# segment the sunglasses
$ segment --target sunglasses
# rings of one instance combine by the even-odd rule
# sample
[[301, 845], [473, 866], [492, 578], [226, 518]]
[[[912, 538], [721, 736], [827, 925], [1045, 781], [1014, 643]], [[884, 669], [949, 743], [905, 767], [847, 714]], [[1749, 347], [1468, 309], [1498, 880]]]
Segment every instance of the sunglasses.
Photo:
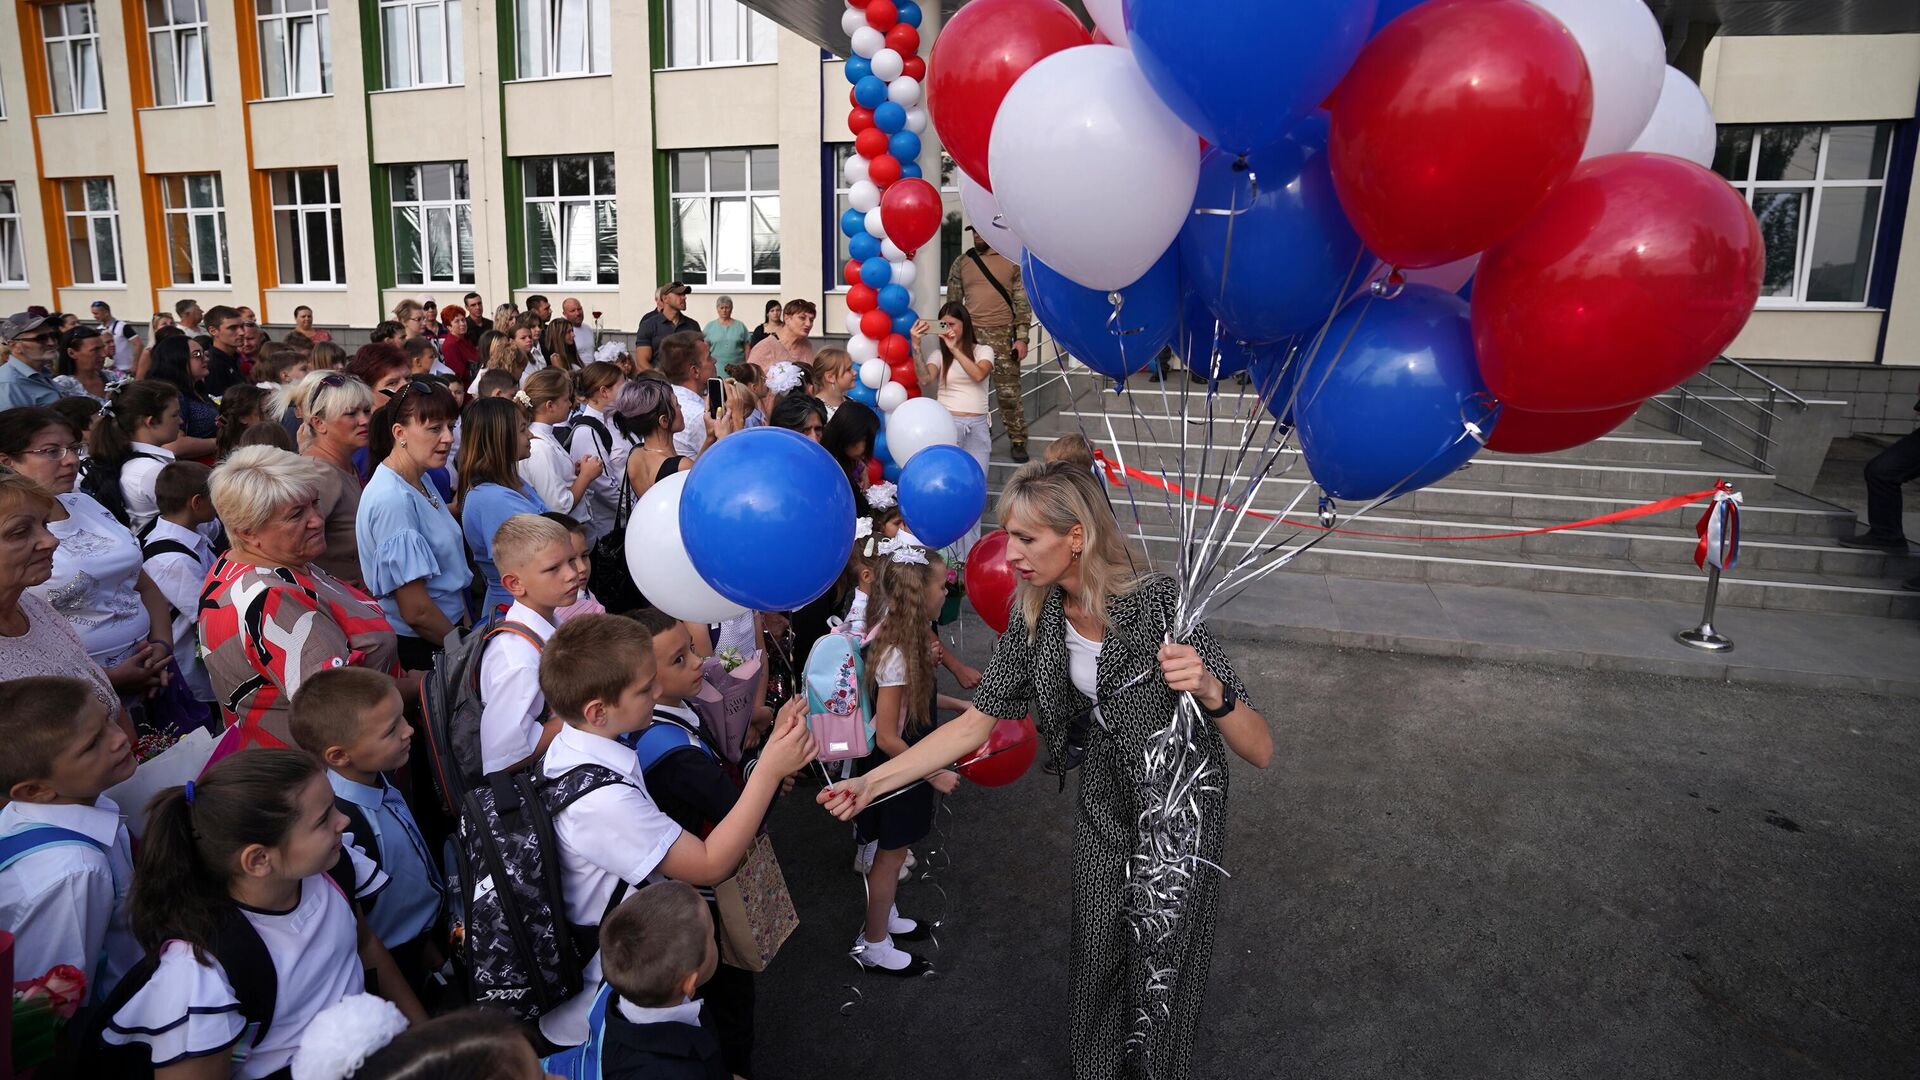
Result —
[[387, 391], [391, 396], [391, 402], [397, 412], [399, 407], [409, 392], [413, 392], [426, 396], [431, 396], [442, 389], [439, 384], [424, 380], [410, 380], [397, 391]]

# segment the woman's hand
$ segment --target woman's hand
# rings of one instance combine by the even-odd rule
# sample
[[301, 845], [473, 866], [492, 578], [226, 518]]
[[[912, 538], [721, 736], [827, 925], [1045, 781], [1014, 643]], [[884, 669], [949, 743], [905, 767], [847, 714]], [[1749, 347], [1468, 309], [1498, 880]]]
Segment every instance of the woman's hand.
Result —
[[927, 777], [928, 784], [943, 795], [950, 795], [957, 788], [960, 778], [959, 774], [951, 770], [940, 770]]
[[837, 782], [821, 791], [815, 800], [841, 821], [850, 821], [867, 808], [874, 797], [866, 777], [854, 777]]
[[160, 648], [155, 642], [140, 642], [122, 661], [105, 672], [116, 692], [122, 695], [145, 694], [164, 685], [165, 667], [166, 661], [171, 658], [170, 650]]
[[926, 318], [920, 318], [913, 323], [910, 329], [910, 336], [916, 344], [932, 329], [931, 323]]
[[577, 467], [577, 475], [589, 480], [596, 479], [600, 476], [604, 468], [604, 464], [599, 456], [589, 455], [579, 460]]
[[1192, 646], [1169, 643], [1160, 648], [1158, 657], [1167, 686], [1177, 693], [1191, 693], [1207, 709], [1218, 709], [1224, 701], [1224, 688], [1220, 680], [1213, 676]]

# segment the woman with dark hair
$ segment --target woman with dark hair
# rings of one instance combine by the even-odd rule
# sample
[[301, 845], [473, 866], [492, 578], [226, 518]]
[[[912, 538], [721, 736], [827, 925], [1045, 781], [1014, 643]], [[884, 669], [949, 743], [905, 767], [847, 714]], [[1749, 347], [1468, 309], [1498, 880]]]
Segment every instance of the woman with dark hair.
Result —
[[777, 297], [766, 301], [763, 323], [754, 329], [747, 347], [749, 352], [765, 338], [778, 334], [782, 325], [782, 303]]
[[216, 453], [219, 407], [201, 388], [209, 370], [207, 347], [201, 339], [184, 335], [157, 340], [153, 348], [146, 378], [171, 384], [179, 391], [181, 415], [181, 434], [168, 446], [177, 457], [194, 460], [211, 461]]
[[881, 421], [870, 408], [856, 401], [848, 401], [839, 408], [825, 426], [820, 442], [844, 470], [855, 498], [857, 515], [864, 516], [871, 512], [866, 499], [867, 461], [872, 453], [876, 436], [881, 432]]
[[108, 399], [110, 388], [119, 379], [107, 365], [111, 344], [106, 334], [92, 327], [82, 325], [64, 334], [60, 342], [60, 351], [55, 368], [55, 383], [65, 394], [86, 396], [104, 404]]
[[546, 326], [542, 341], [542, 351], [548, 366], [555, 367], [571, 372], [581, 369], [582, 362], [573, 334], [573, 327], [565, 319], [554, 319]]
[[672, 437], [683, 428], [684, 420], [670, 384], [658, 377], [643, 377], [625, 382], [613, 404], [612, 418], [616, 427], [636, 444], [627, 457], [625, 467], [630, 501], [637, 501], [656, 483], [677, 472], [691, 469], [694, 459], [676, 453]]
[[460, 521], [466, 545], [487, 584], [482, 617], [512, 604], [512, 597], [502, 586], [492, 553], [494, 532], [509, 518], [519, 514], [543, 514], [548, 509], [541, 498], [519, 475], [519, 465], [531, 452], [530, 416], [522, 407], [506, 397], [477, 400], [464, 412], [458, 463]]
[[829, 419], [825, 406], [819, 399], [803, 393], [795, 392], [783, 396], [776, 402], [769, 415], [768, 422], [770, 426], [796, 431], [818, 443], [823, 441], [823, 433]]
[[457, 409], [452, 393], [439, 383], [419, 378], [402, 384], [379, 413], [370, 435], [370, 460], [378, 462], [362, 495], [355, 521], [363, 579], [369, 593], [377, 597], [399, 639], [401, 665], [410, 669], [430, 668], [433, 654], [452, 630], [466, 623], [465, 591], [471, 580], [461, 528], [436, 489], [426, 479], [427, 470], [444, 466], [452, 448]]
[[[925, 379], [938, 388], [937, 399], [953, 416], [958, 434], [958, 445], [975, 459], [986, 474], [991, 447], [991, 431], [988, 410], [988, 391], [996, 357], [993, 348], [977, 341], [971, 316], [964, 304], [952, 300], [941, 307], [938, 314], [936, 348], [926, 353]], [[981, 533], [977, 522], [957, 544], [958, 557], [963, 561]], [[929, 328], [923, 319], [913, 327], [913, 349], [918, 354], [920, 341]]]
[[411, 364], [406, 356], [398, 347], [388, 343], [376, 342], [362, 346], [346, 365], [347, 372], [364, 383], [377, 394], [391, 397], [407, 382], [411, 369]]

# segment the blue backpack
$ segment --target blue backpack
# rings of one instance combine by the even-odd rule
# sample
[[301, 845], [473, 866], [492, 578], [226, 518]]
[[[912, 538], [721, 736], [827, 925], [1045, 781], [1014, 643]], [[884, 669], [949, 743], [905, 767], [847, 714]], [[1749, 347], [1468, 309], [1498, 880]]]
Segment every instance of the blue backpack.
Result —
[[820, 637], [810, 649], [803, 672], [809, 727], [819, 746], [817, 759], [824, 762], [861, 759], [873, 752], [875, 730], [872, 708], [865, 691], [865, 668], [862, 650], [865, 642], [843, 623], [831, 622], [829, 633]]

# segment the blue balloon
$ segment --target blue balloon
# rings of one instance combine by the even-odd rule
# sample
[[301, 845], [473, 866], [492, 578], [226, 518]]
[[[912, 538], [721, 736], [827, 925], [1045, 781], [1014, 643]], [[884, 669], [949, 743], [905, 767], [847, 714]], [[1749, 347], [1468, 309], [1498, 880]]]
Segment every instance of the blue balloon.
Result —
[[987, 490], [985, 472], [971, 454], [957, 446], [942, 443], [919, 450], [902, 470], [898, 486], [899, 508], [905, 524], [922, 542], [933, 548], [943, 548], [962, 538], [979, 520], [984, 509]]
[[688, 476], [679, 507], [682, 536], [694, 567], [708, 584], [735, 603], [756, 611], [791, 611], [819, 597], [838, 580], [853, 547], [855, 503], [847, 475], [826, 449], [799, 433], [776, 427], [757, 427], [734, 434], [709, 446]]
[[1193, 5], [1157, 0], [1125, 0], [1124, 16], [1133, 53], [1148, 83], [1175, 114], [1212, 144], [1233, 153], [1245, 153], [1276, 142], [1327, 98], [1352, 64], [1373, 26], [1377, 0], [1213, 0], [1198, 19]]
[[[892, 272], [890, 263], [877, 253], [861, 262], [861, 279], [862, 283], [877, 290], [882, 289], [891, 282]], [[875, 245], [879, 244], [879, 240], [875, 238]]]
[[1239, 340], [1212, 312], [1195, 292], [1189, 291], [1183, 304], [1182, 322], [1170, 344], [1187, 366], [1214, 380], [1237, 374], [1248, 369], [1254, 359], [1275, 345], [1250, 343]]
[[855, 384], [846, 394], [848, 399], [857, 401], [871, 408], [877, 408], [877, 391], [856, 379]]
[[864, 274], [865, 263], [880, 256], [882, 251], [882, 240], [872, 236], [865, 231], [863, 214], [860, 232], [852, 236], [849, 241], [849, 257], [853, 260], [861, 262]]
[[[883, 426], [875, 435], [871, 453], [872, 458], [881, 461], [883, 466], [896, 464], [888, 447]], [[869, 394], [877, 396], [877, 391], [869, 389]], [[858, 385], [864, 386], [864, 382]]]
[[1424, 0], [1378, 0], [1378, 6], [1369, 38], [1376, 35], [1390, 22], [1400, 15], [1424, 2]]
[[862, 107], [874, 109], [888, 100], [886, 84], [876, 76], [870, 74], [856, 82], [854, 89], [855, 98]]
[[921, 24], [923, 15], [920, 5], [914, 0], [899, 0], [896, 6], [898, 22], [918, 28]]
[[879, 289], [878, 306], [889, 315], [897, 317], [907, 313], [911, 305], [911, 294], [907, 288], [896, 283], [891, 283]]
[[879, 129], [891, 135], [904, 130], [907, 119], [906, 109], [893, 101], [886, 101], [873, 110], [875, 123]]
[[922, 146], [920, 136], [912, 131], [900, 130], [889, 137], [889, 153], [898, 161], [904, 163], [914, 161], [920, 155]]
[[1245, 210], [1236, 215], [1190, 214], [1179, 238], [1183, 278], [1238, 340], [1267, 341], [1318, 328], [1360, 281], [1371, 260], [1359, 260], [1363, 244], [1337, 201], [1327, 160], [1327, 114], [1318, 113], [1301, 122], [1286, 139], [1248, 155], [1249, 169], [1236, 167], [1235, 156], [1215, 148], [1204, 155], [1195, 207]]
[[872, 76], [871, 61], [867, 58], [854, 55], [848, 57], [844, 69], [844, 74], [848, 82], [857, 86], [863, 79]]
[[897, 464], [888, 464], [883, 467], [883, 479], [889, 482], [893, 482], [897, 484], [901, 475], [901, 467]]
[[901, 174], [902, 178], [921, 178], [923, 175], [923, 171], [920, 165], [916, 162], [909, 162], [901, 163]]
[[1305, 361], [1304, 353], [1292, 356], [1292, 341], [1256, 346], [1248, 368], [1252, 388], [1267, 411], [1284, 425], [1291, 426], [1296, 405], [1295, 389], [1299, 381], [1299, 372]]
[[1143, 277], [1119, 291], [1123, 303], [1116, 327], [1109, 325], [1114, 312], [1106, 292], [1084, 287], [1046, 266], [1028, 251], [1023, 260], [1023, 280], [1034, 313], [1061, 347], [1086, 366], [1108, 377], [1122, 379], [1146, 366], [1172, 338], [1179, 325], [1180, 300], [1176, 249], [1170, 248]]
[[893, 318], [892, 331], [903, 336], [910, 337], [912, 328], [917, 319], [916, 313], [910, 308]]
[[849, 207], [842, 215], [840, 222], [841, 231], [849, 238], [857, 237], [865, 233], [865, 215], [856, 209]]
[[1347, 305], [1333, 320], [1317, 352], [1302, 369], [1296, 409], [1302, 448], [1314, 478], [1334, 498], [1360, 502], [1416, 490], [1447, 476], [1471, 458], [1482, 444], [1465, 431], [1469, 421], [1490, 432], [1495, 410], [1477, 367], [1468, 305], [1454, 295], [1430, 286], [1410, 285], [1392, 301], [1363, 295]]

